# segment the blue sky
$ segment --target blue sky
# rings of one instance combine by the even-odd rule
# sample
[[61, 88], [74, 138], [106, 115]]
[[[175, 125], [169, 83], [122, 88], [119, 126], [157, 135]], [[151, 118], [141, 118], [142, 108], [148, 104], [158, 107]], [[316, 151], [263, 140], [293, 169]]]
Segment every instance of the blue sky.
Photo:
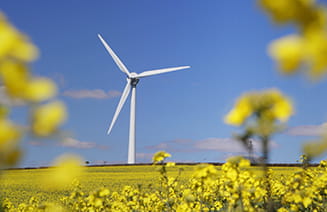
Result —
[[[317, 83], [311, 83], [303, 74], [285, 78], [279, 74], [274, 63], [267, 55], [267, 45], [273, 40], [294, 31], [292, 27], [278, 27], [269, 20], [268, 16], [261, 11], [254, 1], [218, 1], [176, 0], [154, 1], [145, 0], [103, 1], [22, 1], [12, 0], [1, 3], [1, 9], [15, 26], [29, 36], [41, 52], [39, 59], [31, 65], [34, 74], [50, 77], [56, 81], [60, 90], [59, 97], [68, 105], [69, 117], [64, 127], [67, 141], [65, 145], [52, 140], [41, 143], [31, 138], [25, 138], [23, 145], [26, 150], [25, 156], [21, 166], [31, 166], [46, 165], [57, 156], [65, 152], [76, 153], [92, 163], [125, 163], [127, 159], [129, 116], [129, 99], [126, 103], [110, 135], [105, 135], [118, 103], [120, 94], [125, 86], [125, 75], [120, 71], [99, 40], [97, 34], [101, 34], [131, 72], [140, 72], [152, 69], [188, 65], [193, 68], [187, 70], [174, 72], [142, 79], [137, 88], [136, 124], [137, 162], [149, 162], [152, 154], [159, 150], [166, 150], [174, 156], [170, 160], [185, 162], [193, 161], [198, 162], [224, 161], [226, 157], [237, 154], [244, 154], [238, 143], [232, 140], [232, 134], [241, 130], [223, 123], [223, 117], [232, 107], [236, 98], [247, 91], [277, 88], [293, 99], [297, 113], [288, 122], [289, 130], [272, 138], [271, 162], [295, 162], [301, 154], [301, 144], [317, 135], [322, 129], [321, 125], [327, 121], [326, 78]], [[26, 110], [19, 108], [14, 111], [13, 118], [23, 124], [26, 119]]]

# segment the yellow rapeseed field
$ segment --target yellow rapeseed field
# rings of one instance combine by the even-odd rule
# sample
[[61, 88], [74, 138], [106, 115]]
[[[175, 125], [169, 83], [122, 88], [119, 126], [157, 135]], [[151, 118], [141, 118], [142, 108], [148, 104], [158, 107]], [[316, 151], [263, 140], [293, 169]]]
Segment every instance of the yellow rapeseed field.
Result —
[[[99, 188], [104, 187], [110, 188], [110, 190], [117, 191], [126, 185], [131, 185], [136, 186], [140, 184], [145, 188], [151, 184], [158, 184], [160, 174], [156, 171], [156, 167], [149, 165], [141, 165], [139, 166], [116, 166], [94, 167], [89, 167], [85, 168], [85, 171], [79, 179], [83, 191], [90, 192]], [[40, 181], [46, 177], [51, 178], [51, 168], [43, 168], [41, 169], [24, 169], [8, 170], [3, 172], [0, 179], [2, 196], [8, 197], [12, 201], [15, 203], [27, 202], [33, 196], [41, 199], [42, 200], [58, 200], [58, 194], [62, 195], [70, 193], [72, 190], [72, 185], [69, 184], [64, 188], [59, 191], [52, 192], [48, 192], [47, 188], [43, 189], [43, 185]], [[182, 171], [181, 178], [186, 180], [190, 175], [195, 166], [189, 166], [185, 165], [183, 166], [169, 167], [169, 173], [173, 176], [177, 176], [180, 168]]]
[[[223, 166], [215, 166], [211, 164], [202, 164], [191, 166], [165, 163], [165, 159], [172, 155], [163, 151], [158, 152], [152, 157], [153, 165], [93, 167], [81, 167], [82, 161], [77, 155], [63, 155], [55, 161], [52, 168], [8, 170], [2, 171], [0, 177], [0, 211], [48, 212], [73, 211], [86, 211], [90, 212], [103, 211], [169, 211], [186, 212], [209, 211], [276, 211], [280, 212], [295, 211], [327, 211], [327, 160], [321, 161], [318, 167], [309, 167], [311, 160], [327, 151], [327, 134], [323, 134], [316, 140], [303, 145], [302, 168], [280, 167], [268, 167], [270, 143], [274, 135], [285, 129], [286, 122], [295, 112], [291, 99], [277, 89], [246, 92], [237, 99], [234, 106], [224, 118], [225, 123], [239, 127], [240, 132], [234, 137], [245, 145], [249, 153], [253, 152], [253, 148], [249, 141], [256, 138], [261, 144], [262, 167], [252, 167], [250, 161], [240, 157], [230, 158]], [[4, 14], [0, 13], [0, 80], [9, 98], [23, 100], [29, 110], [27, 126], [20, 126], [12, 121], [9, 115], [10, 107], [0, 104], [0, 170], [16, 165], [23, 152], [21, 139], [26, 133], [39, 138], [44, 138], [60, 134], [60, 128], [66, 118], [67, 114], [64, 104], [56, 99], [57, 89], [53, 81], [46, 78], [32, 76], [28, 65], [37, 58], [38, 50], [27, 37], [10, 24]], [[327, 73], [327, 9], [317, 1], [309, 0], [257, 0], [261, 7], [277, 24], [292, 25], [297, 32], [278, 39], [270, 44], [268, 50], [270, 55], [277, 63], [281, 73], [289, 75], [304, 71], [312, 79], [316, 80]]]
[[[107, 189], [111, 192], [120, 192], [129, 185], [133, 188], [137, 188], [144, 192], [151, 192], [153, 188], [159, 188], [162, 181], [160, 171], [161, 166], [145, 165], [139, 165], [137, 166], [115, 166], [93, 167], [86, 167], [83, 173], [78, 179], [78, 181], [73, 182], [58, 190], [49, 191], [48, 187], [44, 187], [42, 179], [47, 178], [51, 178], [52, 168], [30, 169], [24, 169], [8, 170], [4, 171], [1, 180], [1, 195], [7, 198], [16, 207], [22, 203], [30, 203], [31, 198], [43, 202], [54, 202], [60, 205], [62, 197], [69, 197], [77, 188], [85, 194], [90, 194], [99, 189]], [[177, 166], [167, 167], [166, 171], [169, 177], [175, 178], [179, 177], [179, 181], [182, 187], [188, 187], [189, 182], [193, 179], [194, 173], [199, 167], [195, 165], [175, 165]], [[288, 177], [302, 169], [298, 167], [272, 167], [274, 179], [278, 179], [282, 176]], [[249, 170], [258, 176], [262, 175], [261, 167], [250, 167]], [[218, 179], [223, 173], [220, 166], [216, 166]]]

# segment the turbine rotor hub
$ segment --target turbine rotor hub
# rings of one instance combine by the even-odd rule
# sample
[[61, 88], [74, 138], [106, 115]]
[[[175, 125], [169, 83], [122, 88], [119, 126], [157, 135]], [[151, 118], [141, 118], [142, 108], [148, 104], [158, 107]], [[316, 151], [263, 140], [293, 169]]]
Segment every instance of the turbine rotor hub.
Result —
[[130, 78], [136, 78], [137, 77], [137, 73], [133, 72], [131, 73], [130, 74]]

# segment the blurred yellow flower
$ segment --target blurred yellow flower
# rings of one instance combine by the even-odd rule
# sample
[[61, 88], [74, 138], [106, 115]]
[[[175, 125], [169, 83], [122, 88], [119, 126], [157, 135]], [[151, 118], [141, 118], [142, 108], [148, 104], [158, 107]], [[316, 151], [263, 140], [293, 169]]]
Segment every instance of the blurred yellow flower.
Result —
[[241, 162], [239, 161], [245, 160], [247, 159], [245, 159], [241, 156], [233, 156], [228, 158], [227, 159], [226, 161], [230, 164], [237, 164]]
[[9, 108], [6, 107], [2, 105], [0, 105], [0, 119], [5, 119], [7, 116], [9, 112]]
[[24, 91], [25, 97], [28, 100], [37, 102], [46, 100], [55, 96], [57, 91], [56, 84], [55, 86], [54, 82], [46, 78], [35, 78], [28, 83], [26, 87], [26, 90]]
[[107, 196], [111, 193], [110, 192], [107, 188], [104, 188], [99, 191], [99, 196], [102, 197]]
[[282, 94], [279, 90], [275, 89], [271, 89], [263, 91], [255, 92], [250, 92], [243, 95], [237, 100], [235, 105], [233, 109], [225, 116], [225, 123], [232, 125], [238, 126], [243, 124], [249, 117], [255, 114], [257, 115], [259, 119], [264, 120], [274, 121], [276, 119], [283, 122], [288, 120], [288, 119], [293, 113], [293, 108], [290, 100]]
[[310, 32], [306, 34], [305, 39], [307, 57], [308, 63], [311, 67], [311, 71], [310, 69], [309, 74], [313, 79], [316, 79], [320, 77], [324, 74], [326, 73], [327, 63], [327, 34], [325, 31], [317, 30], [311, 30]]
[[251, 165], [250, 161], [246, 159], [244, 159], [242, 158], [239, 163], [239, 167], [244, 168], [252, 166]]
[[227, 172], [226, 173], [226, 178], [227, 176], [230, 180], [235, 181], [236, 181], [238, 174], [238, 173], [235, 169], [231, 169]]
[[22, 154], [18, 144], [18, 140], [20, 137], [20, 132], [17, 126], [15, 126], [9, 121], [5, 119], [0, 119], [0, 168], [15, 165], [19, 160]]
[[194, 177], [204, 179], [210, 179], [216, 177], [218, 174], [218, 172], [215, 166], [211, 164], [200, 164], [195, 167]]
[[309, 142], [304, 144], [303, 147], [303, 151], [305, 154], [311, 158], [319, 156], [324, 153], [327, 149], [327, 138], [322, 138], [321, 140], [317, 141]]
[[304, 43], [300, 36], [294, 35], [290, 35], [281, 38], [272, 42], [269, 47], [269, 53], [278, 63], [280, 68], [284, 74], [293, 74], [300, 66], [305, 54]]
[[184, 198], [186, 202], [192, 202], [196, 200], [195, 195], [194, 197], [193, 193], [191, 189], [185, 189], [183, 192], [183, 198]]
[[5, 152], [2, 156], [6, 156], [3, 159], [3, 161], [0, 161], [0, 164], [2, 164], [8, 167], [10, 167], [16, 165], [21, 158], [23, 154], [22, 153], [21, 149], [17, 146], [14, 147], [14, 148], [9, 151]]
[[282, 207], [278, 209], [277, 212], [289, 212], [289, 210], [285, 209], [287, 208]]
[[312, 199], [308, 197], [304, 197], [302, 201], [305, 208], [306, 208], [312, 203]]
[[45, 105], [40, 106], [36, 108], [33, 114], [32, 121], [32, 130], [36, 135], [41, 136], [46, 136], [50, 135], [56, 131], [59, 125], [63, 123], [65, 121], [66, 117], [66, 109], [63, 103], [62, 103], [58, 101], [54, 101], [56, 102], [51, 102]]
[[168, 167], [174, 167], [176, 165], [175, 162], [169, 162], [165, 165]]
[[226, 115], [224, 121], [228, 124], [237, 126], [242, 125], [246, 118], [247, 118], [251, 115], [252, 111], [252, 109], [248, 96], [242, 96], [236, 103], [234, 108]]
[[274, 117], [279, 120], [283, 122], [287, 121], [290, 115], [292, 115], [294, 112], [291, 101], [287, 97], [283, 96], [283, 95], [280, 91], [275, 89], [272, 89], [267, 91], [267, 97], [272, 103], [271, 111], [273, 116]]
[[161, 162], [165, 159], [165, 158], [170, 157], [172, 156], [168, 153], [163, 151], [158, 151], [160, 152], [156, 152], [153, 156], [152, 160], [154, 164]]
[[286, 0], [261, 0], [259, 2], [263, 9], [267, 10], [272, 17], [274, 21], [283, 23], [284, 22], [291, 20], [294, 16], [294, 8], [293, 3], [295, 1], [290, 0], [284, 1]]
[[29, 101], [38, 102], [46, 100], [56, 95], [56, 87], [54, 83], [50, 80], [46, 78], [37, 78], [29, 79], [31, 78], [26, 67], [23, 63], [16, 63], [12, 61], [7, 60], [0, 63], [0, 75], [4, 84], [7, 93], [12, 97], [17, 97]]
[[[41, 206], [43, 206], [42, 210], [44, 210], [46, 212], [66, 212], [68, 211], [59, 204], [57, 203], [47, 202], [43, 205]], [[34, 209], [39, 210], [41, 209], [39, 208], [35, 209], [37, 208]]]
[[19, 60], [27, 62], [33, 60], [37, 57], [38, 53], [36, 47], [28, 41], [27, 37], [21, 34], [12, 26], [8, 23], [5, 17], [1, 12], [0, 15], [0, 58], [7, 57], [12, 57]]
[[275, 22], [280, 23], [295, 22], [301, 24], [305, 24], [313, 19], [312, 16], [312, 12], [315, 8], [313, 7], [316, 0], [265, 0], [260, 0], [259, 2], [263, 9], [267, 11], [272, 17], [272, 18]]
[[15, 127], [10, 121], [6, 120], [1, 120], [0, 118], [0, 151], [7, 148], [6, 147], [6, 146], [10, 146], [13, 144], [15, 144], [15, 141], [19, 139], [20, 135], [20, 133], [16, 125]]
[[290, 115], [293, 114], [293, 108], [291, 102], [286, 98], [281, 98], [281, 99], [277, 101], [272, 109], [274, 116], [278, 119], [283, 122], [287, 121]]
[[54, 167], [50, 168], [49, 167], [49, 172], [45, 175], [42, 181], [45, 188], [50, 190], [55, 189], [62, 189], [68, 186], [83, 173], [83, 166], [82, 168], [83, 161], [81, 158], [75, 155], [63, 155], [56, 159], [54, 163]]
[[[25, 36], [16, 42], [12, 50], [11, 51], [9, 56], [10, 56], [22, 61], [32, 61], [36, 59], [38, 55], [38, 51], [36, 47], [25, 38]], [[24, 38], [26, 39], [23, 39]]]
[[297, 27], [299, 31], [298, 35], [291, 35], [283, 37], [273, 42], [269, 47], [269, 53], [277, 62], [282, 73], [287, 74], [293, 74], [301, 67], [308, 69], [307, 74], [313, 79], [317, 79], [327, 72], [327, 30], [327, 10], [324, 6], [317, 4], [315, 0], [258, 0], [263, 9], [267, 11], [268, 14], [272, 16], [273, 20], [278, 23], [292, 23]]
[[[37, 48], [30, 42], [29, 38], [19, 31], [7, 21], [5, 16], [0, 11], [0, 80], [8, 97], [19, 100], [23, 100], [31, 101], [35, 104], [53, 97], [56, 93], [56, 86], [51, 80], [44, 78], [34, 78], [29, 72], [28, 67], [28, 63], [37, 58], [38, 52]], [[22, 152], [18, 142], [21, 133], [19, 127], [13, 125], [10, 121], [6, 120], [8, 108], [0, 105], [0, 166], [4, 165], [9, 166], [13, 165], [18, 161], [22, 154]], [[54, 102], [41, 106], [37, 107], [32, 116], [32, 130], [36, 135], [45, 136], [52, 134], [64, 120], [66, 116], [65, 108], [61, 102]]]
[[18, 97], [22, 98], [24, 96], [24, 92], [28, 83], [29, 78], [29, 74], [27, 69], [25, 65], [22, 63], [16, 63], [12, 61], [6, 60], [0, 63], [0, 71], [1, 77], [7, 93], [11, 96], [14, 97]]

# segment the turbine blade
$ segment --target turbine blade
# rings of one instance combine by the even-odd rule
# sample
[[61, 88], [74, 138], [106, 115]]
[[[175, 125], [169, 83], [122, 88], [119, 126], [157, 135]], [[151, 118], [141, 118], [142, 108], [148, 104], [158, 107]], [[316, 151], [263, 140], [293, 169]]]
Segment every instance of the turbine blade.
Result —
[[187, 69], [191, 67], [189, 66], [180, 66], [182, 67], [167, 68], [155, 70], [146, 71], [139, 74], [137, 74], [137, 78], [145, 77], [155, 75], [164, 73], [169, 72], [185, 69]]
[[111, 131], [113, 126], [114, 126], [114, 124], [122, 108], [130, 92], [131, 85], [130, 83], [130, 79], [127, 79], [127, 83], [125, 87], [121, 97], [118, 105], [113, 118], [109, 128], [107, 132], [107, 134], [110, 134]]
[[130, 74], [128, 70], [122, 62], [110, 47], [102, 37], [99, 33], [98, 36], [101, 41], [117, 65], [121, 71], [125, 73], [129, 76], [130, 76]]

